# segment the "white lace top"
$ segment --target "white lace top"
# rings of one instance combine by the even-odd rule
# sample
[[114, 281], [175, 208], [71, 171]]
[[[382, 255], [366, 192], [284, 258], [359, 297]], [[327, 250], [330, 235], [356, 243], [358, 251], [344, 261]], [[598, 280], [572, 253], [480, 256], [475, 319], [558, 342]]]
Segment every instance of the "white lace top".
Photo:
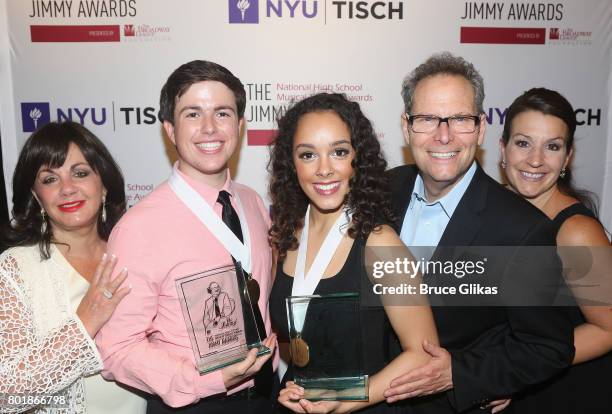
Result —
[[[95, 345], [71, 307], [67, 286], [67, 276], [75, 270], [68, 265], [57, 249], [53, 247], [50, 259], [41, 261], [38, 246], [11, 248], [0, 255], [0, 413], [28, 412], [37, 413], [86, 413], [83, 377], [101, 370], [102, 362]], [[51, 395], [64, 396], [66, 404], [58, 407], [40, 406], [22, 403], [29, 396], [46, 398]], [[17, 401], [9, 396], [21, 397]]]

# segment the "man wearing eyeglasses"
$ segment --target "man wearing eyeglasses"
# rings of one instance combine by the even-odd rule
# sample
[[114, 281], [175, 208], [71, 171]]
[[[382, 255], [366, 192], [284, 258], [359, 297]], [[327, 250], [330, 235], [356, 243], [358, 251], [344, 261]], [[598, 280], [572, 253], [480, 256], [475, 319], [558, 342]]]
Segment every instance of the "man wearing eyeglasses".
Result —
[[[401, 238], [408, 247], [429, 246], [431, 254], [418, 254], [414, 257], [434, 260], [453, 260], [458, 246], [552, 246], [554, 242], [548, 219], [529, 203], [507, 190], [484, 172], [474, 157], [485, 136], [486, 121], [483, 109], [484, 87], [482, 77], [470, 62], [446, 52], [431, 57], [412, 72], [403, 82], [402, 93], [406, 110], [402, 117], [403, 134], [416, 164], [397, 167], [389, 172]], [[408, 370], [405, 374], [393, 380], [385, 394], [388, 402], [419, 397], [409, 401], [413, 413], [451, 413], [487, 410], [499, 411], [509, 405], [507, 399], [529, 386], [543, 381], [559, 373], [571, 363], [574, 351], [572, 326], [565, 310], [530, 306], [515, 307], [483, 306], [478, 297], [467, 306], [459, 300], [450, 301], [429, 295], [439, 334], [440, 346], [424, 342], [423, 347], [432, 357], [426, 366]], [[514, 277], [533, 275], [546, 281], [559, 279], [558, 262], [554, 251], [539, 260], [518, 260], [518, 253], [511, 257], [501, 254], [485, 264], [491, 274]]]

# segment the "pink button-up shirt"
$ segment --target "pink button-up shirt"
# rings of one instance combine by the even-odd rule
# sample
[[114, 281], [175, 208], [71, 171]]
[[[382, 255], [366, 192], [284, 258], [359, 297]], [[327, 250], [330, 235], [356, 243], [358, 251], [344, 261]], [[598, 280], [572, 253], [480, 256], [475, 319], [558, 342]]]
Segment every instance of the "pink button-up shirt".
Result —
[[[195, 361], [177, 293], [175, 280], [181, 277], [232, 263], [230, 254], [213, 235], [177, 197], [166, 181], [127, 212], [113, 230], [108, 243], [108, 251], [118, 257], [117, 270], [127, 266], [128, 278], [124, 285], [131, 284], [132, 290], [116, 309], [112, 317], [97, 335], [96, 341], [104, 362], [103, 376], [159, 396], [169, 405], [175, 407], [188, 405], [208, 396], [226, 392], [230, 394], [253, 385], [252, 379], [226, 391], [220, 370], [201, 376], [195, 367]], [[271, 287], [271, 254], [267, 236], [270, 220], [261, 198], [250, 188], [231, 181], [228, 171], [228, 178], [223, 188], [231, 194], [238, 192], [248, 224], [252, 251], [252, 275], [259, 282], [261, 291], [258, 303], [268, 334], [271, 328], [268, 306], [268, 299]], [[222, 206], [216, 202], [219, 190], [181, 175], [221, 217]]]

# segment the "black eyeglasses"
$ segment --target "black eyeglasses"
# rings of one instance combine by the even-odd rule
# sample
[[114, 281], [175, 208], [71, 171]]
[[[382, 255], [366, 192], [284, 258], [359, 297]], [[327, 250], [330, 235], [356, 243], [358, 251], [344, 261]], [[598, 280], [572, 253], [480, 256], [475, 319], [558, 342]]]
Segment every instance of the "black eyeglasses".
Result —
[[457, 115], [443, 118], [433, 115], [412, 115], [406, 114], [411, 130], [416, 133], [431, 133], [435, 131], [442, 122], [446, 122], [449, 128], [449, 130], [455, 133], [473, 133], [480, 124], [480, 117], [476, 115]]

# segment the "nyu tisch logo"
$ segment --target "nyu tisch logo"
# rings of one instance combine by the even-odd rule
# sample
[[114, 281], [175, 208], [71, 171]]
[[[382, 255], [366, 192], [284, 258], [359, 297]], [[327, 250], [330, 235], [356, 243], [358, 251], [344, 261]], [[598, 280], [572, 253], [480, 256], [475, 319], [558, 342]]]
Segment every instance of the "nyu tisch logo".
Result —
[[41, 126], [50, 122], [50, 106], [48, 102], [25, 102], [21, 104], [21, 109], [23, 132], [32, 132]]
[[259, 9], [258, 0], [228, 0], [229, 12], [229, 23], [241, 23], [254, 24], [259, 23]]

